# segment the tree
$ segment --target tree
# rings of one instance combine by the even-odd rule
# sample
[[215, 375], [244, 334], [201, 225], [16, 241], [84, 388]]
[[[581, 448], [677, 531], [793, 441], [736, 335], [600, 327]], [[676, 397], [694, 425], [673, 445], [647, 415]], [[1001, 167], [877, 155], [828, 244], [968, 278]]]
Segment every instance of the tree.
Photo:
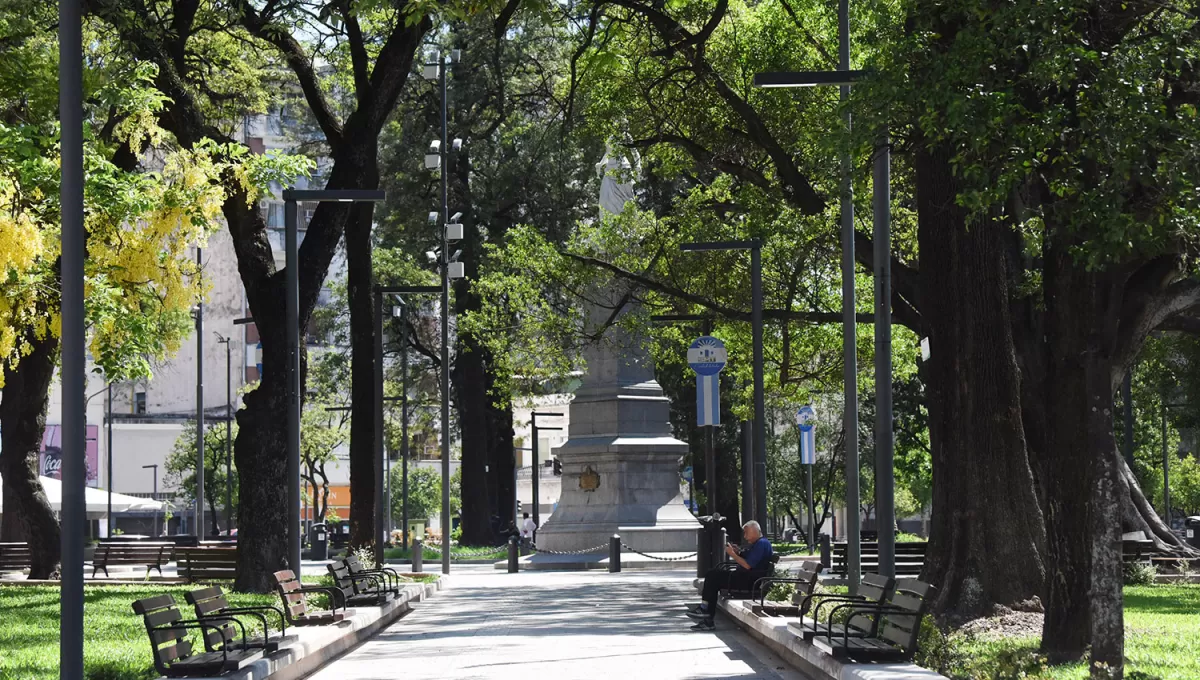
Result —
[[312, 491], [313, 518], [324, 518], [330, 514], [330, 485], [326, 467], [337, 460], [336, 451], [346, 443], [348, 413], [342, 410], [334, 411], [327, 410], [327, 402], [312, 400], [303, 408], [301, 424], [301, 477]]
[[[232, 159], [208, 140], [188, 150], [160, 149], [163, 133], [155, 122], [166, 100], [154, 86], [155, 68], [126, 59], [103, 32], [88, 37], [87, 103], [89, 124], [85, 136], [85, 205], [88, 214], [87, 313], [90, 352], [95, 365], [111, 381], [150, 377], [151, 363], [175, 352], [189, 328], [189, 309], [203, 294], [203, 286], [189, 251], [212, 233], [225, 194], [213, 178], [229, 172], [250, 189], [267, 163], [255, 167]], [[0, 54], [0, 99], [0, 222], [5, 276], [0, 306], [0, 359], [3, 363], [4, 393], [0, 411], [3, 446], [0, 462], [8, 503], [3, 530], [7, 540], [29, 539], [33, 553], [31, 577], [46, 578], [58, 562], [58, 528], [37, 482], [36, 458], [44, 427], [49, 388], [59, 349], [58, 159], [54, 77], [56, 70], [51, 16], [45, 6], [29, 7], [0, 4], [0, 41], [7, 46]], [[139, 172], [139, 154], [148, 147], [158, 150], [156, 172]]]
[[[232, 494], [237, 495], [238, 479], [236, 467], [232, 467], [233, 475], [231, 479], [226, 475], [227, 440], [224, 427], [206, 428], [204, 439], [205, 445], [205, 500], [210, 508], [210, 531], [212, 535], [220, 535], [218, 507], [223, 507], [228, 485], [232, 483]], [[164, 464], [165, 485], [177, 487], [195, 505], [196, 483], [195, 473], [197, 461], [196, 430], [195, 422], [189, 421], [184, 426]], [[202, 536], [203, 532], [197, 527], [196, 534]]]
[[[452, 23], [439, 41], [443, 49], [461, 48], [461, 61], [450, 72], [448, 112], [451, 137], [464, 139], [462, 149], [451, 155], [447, 175], [451, 213], [462, 212], [465, 240], [454, 245], [467, 277], [454, 283], [454, 316], [458, 319], [451, 370], [452, 393], [462, 445], [463, 493], [462, 537], [465, 542], [491, 545], [497, 540], [497, 524], [507, 526], [514, 505], [511, 392], [504, 364], [484, 337], [517, 322], [512, 318], [486, 329], [469, 322], [484, 304], [475, 287], [491, 266], [485, 242], [500, 242], [514, 225], [526, 223], [558, 239], [587, 211], [588, 195], [593, 183], [591, 152], [598, 155], [598, 145], [571, 133], [559, 90], [568, 73], [570, 27], [561, 15], [570, 9], [513, 0]], [[440, 207], [440, 178], [420, 166], [428, 139], [440, 135], [441, 96], [424, 83], [414, 82], [395, 124], [385, 131], [383, 159], [388, 195], [383, 241], [415, 263], [424, 252], [440, 245], [440, 235], [426, 222], [426, 214]], [[397, 283], [414, 281], [411, 272], [391, 271], [380, 275]], [[429, 352], [430, 360], [440, 365], [440, 354]], [[435, 351], [441, 340], [423, 346]]]

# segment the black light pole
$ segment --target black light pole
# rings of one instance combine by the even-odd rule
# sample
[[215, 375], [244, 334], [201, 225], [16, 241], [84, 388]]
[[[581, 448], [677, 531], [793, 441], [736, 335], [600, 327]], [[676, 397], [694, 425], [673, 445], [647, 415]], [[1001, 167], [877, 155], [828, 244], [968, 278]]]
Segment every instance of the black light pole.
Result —
[[442, 493], [441, 523], [442, 527], [442, 573], [450, 574], [450, 537], [451, 533], [450, 502], [450, 444], [449, 405], [450, 395], [449, 364], [449, 292], [451, 275], [449, 269], [451, 261], [449, 250], [449, 240], [446, 228], [451, 222], [448, 203], [448, 124], [447, 71], [450, 64], [458, 61], [459, 50], [452, 50], [450, 55], [437, 55], [436, 62], [425, 64], [425, 78], [437, 77], [441, 98], [441, 141], [436, 146], [436, 153], [427, 155], [427, 166], [429, 157], [436, 156], [441, 178], [441, 215], [443, 222], [439, 263], [441, 276], [441, 379], [442, 401], [441, 417]]
[[[197, 453], [196, 468], [196, 492], [195, 523], [198, 540], [203, 540], [205, 528], [204, 523], [205, 475], [205, 415], [204, 411], [203, 374], [204, 345], [203, 340], [203, 299], [197, 303], [195, 314], [195, 327], [197, 340], [196, 383], [196, 411], [197, 415], [196, 438]], [[202, 248], [196, 247], [197, 278], [202, 282], [203, 275]]]
[[62, 472], [60, 630], [59, 677], [63, 680], [75, 680], [84, 677], [84, 655], [83, 538], [86, 522], [85, 490], [86, 482], [85, 452], [86, 448], [86, 353], [84, 287], [84, 264], [86, 251], [83, 196], [84, 175], [83, 164], [82, 27], [81, 0], [59, 0], [59, 95], [60, 137], [61, 274], [62, 424]]
[[231, 429], [233, 417], [232, 405], [231, 378], [231, 337], [223, 337], [220, 333], [216, 333], [218, 339], [218, 343], [226, 345], [226, 355], [227, 361], [226, 372], [227, 376], [226, 433], [226, 529], [229, 535], [232, 536], [233, 525], [232, 502], [232, 487], [233, 483], [232, 470], [232, 450]]
[[[375, 366], [377, 403], [375, 417], [377, 476], [376, 494], [377, 498], [377, 525], [384, 526], [383, 501], [385, 497], [383, 478], [385, 471], [385, 454], [383, 444], [383, 404], [385, 400], [383, 396], [384, 377], [383, 364], [383, 295], [403, 296], [409, 294], [440, 294], [444, 289], [440, 286], [375, 286], [376, 321]], [[407, 517], [408, 493], [407, 464], [408, 452], [407, 367], [407, 326], [405, 322], [402, 343], [402, 394], [400, 398], [402, 405], [402, 495], [402, 521], [403, 547], [407, 547], [408, 522]], [[377, 544], [377, 554], [380, 559], [386, 538], [381, 531]], [[402, 304], [400, 318], [405, 321], [406, 305]], [[387, 514], [390, 518], [390, 507]]]
[[[157, 501], [157, 471], [159, 466], [155, 464], [141, 466], [144, 469], [152, 469], [153, 479], [153, 489], [152, 496], [155, 501]], [[156, 510], [154, 525], [155, 536], [159, 536], [158, 515]]]
[[[861, 519], [859, 515], [859, 475], [857, 395], [855, 290], [854, 274], [855, 264], [852, 160], [847, 152], [841, 159], [842, 175], [841, 198], [842, 286], [844, 384], [845, 476], [847, 559], [847, 579], [850, 592], [856, 594], [861, 574]], [[863, 76], [864, 72], [850, 69], [849, 0], [839, 0], [838, 11], [839, 43], [839, 66], [837, 71], [759, 73], [754, 76], [754, 85], [760, 87], [788, 88], [839, 85], [842, 104], [848, 101], [851, 83]], [[876, 417], [888, 426], [876, 429], [876, 500], [893, 497], [891, 411]], [[890, 371], [890, 313], [880, 315], [881, 310], [890, 308], [890, 297], [879, 300], [880, 290], [890, 292], [890, 276], [886, 287], [880, 287], [879, 277], [890, 271], [890, 251], [883, 251], [884, 257], [879, 256], [882, 246], [877, 237], [875, 245], [876, 307], [875, 332], [877, 361], [881, 350], [881, 343], [887, 338], [888, 367]], [[886, 129], [880, 139], [885, 142], [883, 151], [877, 153], [875, 169], [875, 233], [879, 233], [882, 220], [891, 218], [885, 211], [888, 205], [878, 193], [888, 189], [880, 184], [882, 163], [886, 160]], [[884, 531], [880, 531], [880, 574], [894, 574], [894, 537], [883, 540]], [[891, 405], [891, 375], [876, 374], [877, 409]], [[848, 132], [853, 124], [848, 108], [843, 107], [843, 120]], [[894, 520], [894, 508], [890, 502], [885, 514]]]
[[764, 382], [761, 248], [761, 242], [758, 238], [749, 240], [720, 242], [702, 242], [681, 244], [680, 249], [684, 251], [713, 251], [746, 250], [751, 251], [752, 328], [754, 395], [754, 420], [752, 437], [751, 474], [751, 489], [753, 517], [762, 527], [766, 527], [767, 506], [766, 495], [766, 428]]
[[538, 426], [537, 417], [562, 417], [564, 413], [544, 412], [531, 412], [532, 444], [533, 472], [532, 481], [532, 499], [534, 524], [540, 527], [540, 507], [539, 488], [540, 466], [538, 451], [539, 444], [538, 437], [539, 430], [549, 430], [560, 431], [562, 427], [552, 427]]
[[298, 575], [301, 567], [301, 551], [302, 535], [300, 509], [302, 495], [300, 477], [300, 435], [301, 413], [300, 358], [302, 333], [299, 316], [298, 227], [297, 202], [382, 202], [386, 194], [380, 190], [305, 190], [285, 189], [282, 196], [285, 203], [285, 259], [286, 281], [285, 298], [288, 350], [287, 366], [288, 376], [288, 434], [287, 438], [288, 466], [287, 474], [289, 538], [288, 564]]
[[114, 523], [112, 509], [113, 477], [113, 455], [112, 451], [113, 441], [112, 385], [110, 382], [107, 386], [107, 443], [106, 448], [107, 466], [107, 514], [106, 518], [107, 536], [111, 537]]

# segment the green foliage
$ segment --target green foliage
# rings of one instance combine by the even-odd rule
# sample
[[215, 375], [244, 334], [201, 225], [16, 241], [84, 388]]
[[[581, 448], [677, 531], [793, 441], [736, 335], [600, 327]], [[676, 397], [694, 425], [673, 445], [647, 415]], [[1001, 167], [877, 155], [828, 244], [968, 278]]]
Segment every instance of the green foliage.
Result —
[[[231, 483], [226, 473], [227, 447], [225, 423], [212, 423], [210, 427], [206, 427], [204, 440], [205, 500], [211, 509], [224, 508], [227, 485]], [[176, 487], [194, 503], [196, 491], [195, 469], [197, 465], [196, 426], [194, 421], [188, 421], [184, 425], [164, 463], [164, 480], [167, 487]], [[233, 475], [231, 492], [234, 499], [238, 499], [238, 475], [235, 461], [231, 461]], [[223, 513], [213, 512], [212, 521], [217, 522], [224, 517]], [[233, 438], [237, 436], [237, 426], [235, 422], [232, 426]]]
[[1154, 584], [1157, 571], [1153, 564], [1146, 562], [1124, 562], [1122, 566], [1123, 583], [1127, 586], [1146, 586]]
[[[410, 466], [408, 478], [408, 516], [410, 520], [426, 520], [439, 514], [441, 505], [441, 483], [440, 474], [430, 466]], [[403, 511], [402, 480], [402, 470], [398, 467], [392, 467], [391, 480], [393, 492], [391, 496], [393, 521], [401, 521]]]

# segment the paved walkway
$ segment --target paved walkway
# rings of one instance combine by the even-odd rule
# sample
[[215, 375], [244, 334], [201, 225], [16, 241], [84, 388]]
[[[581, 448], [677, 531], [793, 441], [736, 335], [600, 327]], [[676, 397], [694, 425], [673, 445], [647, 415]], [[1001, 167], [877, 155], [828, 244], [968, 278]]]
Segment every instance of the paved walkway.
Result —
[[374, 638], [314, 675], [309, 680], [517, 679], [679, 680], [697, 678], [802, 680], [806, 677], [786, 667], [783, 661], [727, 622], [719, 620], [717, 633], [689, 632], [691, 621], [684, 616], [683, 602], [697, 599], [690, 580], [695, 574], [682, 571], [605, 573], [549, 572], [498, 573], [489, 567], [457, 566], [444, 590]]

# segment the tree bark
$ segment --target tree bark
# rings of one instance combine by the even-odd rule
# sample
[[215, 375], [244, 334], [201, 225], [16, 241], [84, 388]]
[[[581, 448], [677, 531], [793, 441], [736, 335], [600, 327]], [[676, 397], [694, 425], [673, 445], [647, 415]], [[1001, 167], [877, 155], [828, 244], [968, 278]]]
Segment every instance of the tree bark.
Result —
[[1020, 389], [1009, 309], [1009, 288], [1004, 253], [1003, 227], [986, 218], [970, 221], [955, 200], [959, 187], [949, 164], [950, 150], [936, 147], [918, 151], [916, 162], [922, 287], [922, 315], [931, 355], [925, 370], [929, 392], [929, 423], [934, 477], [931, 532], [923, 579], [939, 585], [934, 607], [939, 612], [972, 615], [987, 613], [993, 604], [1011, 604], [1043, 593], [1044, 569], [1040, 552], [1045, 542], [1032, 473], [1027, 459], [1021, 413]]
[[1117, 446], [1112, 431], [1113, 391], [1112, 351], [1116, 330], [1112, 308], [1120, 306], [1118, 274], [1086, 271], [1083, 265], [1075, 262], [1067, 243], [1050, 242], [1045, 262], [1047, 375], [1046, 384], [1048, 423], [1043, 463], [1048, 541], [1048, 594], [1041, 649], [1053, 663], [1080, 660], [1090, 647], [1092, 662], [1108, 664], [1109, 677], [1121, 678], [1123, 659], [1123, 610], [1120, 535], [1122, 481], [1113, 454]]
[[28, 542], [31, 553], [30, 579], [47, 579], [58, 569], [61, 555], [60, 527], [39, 480], [38, 460], [45, 427], [50, 383], [53, 377], [59, 340], [50, 334], [40, 339], [28, 334], [25, 339], [33, 350], [21, 358], [15, 370], [5, 366], [3, 392], [0, 398], [0, 473], [3, 477], [4, 514], [0, 532], [0, 540], [15, 542]]
[[[350, 476], [350, 545], [355, 548], [374, 546], [376, 532], [376, 460], [375, 420], [377, 416], [375, 361], [375, 339], [376, 326], [373, 288], [372, 241], [373, 204], [355, 205], [345, 231], [348, 277], [348, 303], [350, 311], [351, 369], [351, 409], [349, 458]], [[367, 162], [369, 166], [357, 184], [364, 189], [378, 188], [378, 174], [373, 147], [355, 150], [371, 157]]]

